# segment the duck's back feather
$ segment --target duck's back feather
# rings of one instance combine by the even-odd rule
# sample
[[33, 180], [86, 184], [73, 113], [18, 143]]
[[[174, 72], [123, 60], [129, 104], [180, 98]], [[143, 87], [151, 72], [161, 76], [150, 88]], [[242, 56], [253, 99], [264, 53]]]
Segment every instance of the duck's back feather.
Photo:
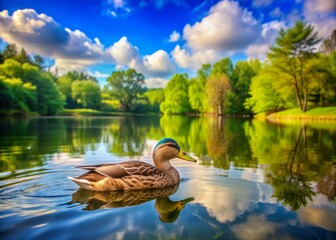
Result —
[[147, 163], [139, 161], [124, 161], [126, 162], [122, 162], [113, 164], [90, 165], [82, 166], [78, 166], [78, 168], [93, 171], [100, 174], [108, 177], [117, 178], [121, 178], [127, 176], [136, 175], [149, 176], [154, 175], [158, 175], [162, 173], [159, 169]]

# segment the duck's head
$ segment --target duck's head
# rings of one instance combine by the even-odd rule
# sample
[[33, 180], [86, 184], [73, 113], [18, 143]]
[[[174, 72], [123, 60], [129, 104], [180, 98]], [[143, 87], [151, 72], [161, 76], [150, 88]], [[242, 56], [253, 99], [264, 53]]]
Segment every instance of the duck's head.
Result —
[[[154, 149], [153, 156], [154, 161], [155, 165], [163, 165], [165, 162], [169, 164], [169, 160], [176, 158], [192, 162], [196, 162], [197, 160], [189, 155], [183, 151], [175, 140], [171, 138], [162, 138], [157, 144]], [[168, 167], [167, 165], [166, 168]]]

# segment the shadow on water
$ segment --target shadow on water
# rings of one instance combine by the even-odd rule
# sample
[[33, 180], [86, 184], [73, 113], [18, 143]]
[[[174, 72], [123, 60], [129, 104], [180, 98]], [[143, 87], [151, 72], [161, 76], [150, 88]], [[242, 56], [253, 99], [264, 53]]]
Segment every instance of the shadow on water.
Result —
[[175, 221], [179, 216], [181, 211], [189, 201], [190, 202], [194, 200], [192, 197], [177, 201], [173, 201], [168, 197], [177, 192], [180, 184], [176, 184], [176, 185], [169, 187], [158, 189], [137, 190], [129, 191], [123, 191], [101, 192], [91, 191], [80, 188], [73, 193], [71, 202], [66, 204], [69, 204], [79, 203], [86, 206], [82, 209], [91, 211], [99, 209], [118, 208], [139, 205], [144, 203], [155, 199], [155, 209], [158, 214], [161, 221], [166, 223], [170, 223]]

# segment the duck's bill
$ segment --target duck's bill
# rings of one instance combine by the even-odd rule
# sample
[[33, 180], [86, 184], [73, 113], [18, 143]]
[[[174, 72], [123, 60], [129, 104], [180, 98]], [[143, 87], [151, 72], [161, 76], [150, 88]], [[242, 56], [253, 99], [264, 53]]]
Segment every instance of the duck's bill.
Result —
[[180, 150], [179, 154], [177, 156], [178, 158], [188, 161], [193, 162], [197, 162], [197, 160], [186, 153], [182, 150]]

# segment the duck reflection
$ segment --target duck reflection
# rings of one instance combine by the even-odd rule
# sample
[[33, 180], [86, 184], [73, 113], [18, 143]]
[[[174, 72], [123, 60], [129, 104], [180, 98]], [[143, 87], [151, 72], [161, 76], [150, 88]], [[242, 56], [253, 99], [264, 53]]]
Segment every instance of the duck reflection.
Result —
[[131, 191], [121, 191], [103, 192], [91, 191], [84, 189], [80, 188], [76, 190], [73, 194], [71, 203], [78, 203], [87, 205], [82, 210], [93, 210], [111, 208], [116, 208], [139, 205], [144, 203], [155, 199], [155, 209], [159, 215], [159, 219], [163, 222], [170, 223], [176, 221], [180, 213], [184, 208], [186, 204], [194, 200], [193, 197], [184, 199], [179, 201], [173, 201], [168, 197], [177, 192], [180, 184], [176, 184], [176, 185], [164, 188], [158, 189], [137, 190]]

